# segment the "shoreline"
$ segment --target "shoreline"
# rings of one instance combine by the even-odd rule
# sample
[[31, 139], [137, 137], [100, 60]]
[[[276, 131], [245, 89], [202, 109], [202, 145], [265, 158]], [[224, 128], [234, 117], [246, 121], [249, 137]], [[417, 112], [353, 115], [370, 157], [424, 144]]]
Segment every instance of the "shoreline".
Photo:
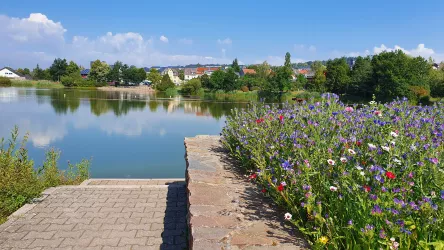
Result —
[[97, 90], [104, 91], [116, 91], [121, 92], [136, 93], [143, 94], [150, 93], [154, 93], [157, 91], [147, 86], [123, 87], [115, 87], [107, 86], [105, 87], [98, 87]]

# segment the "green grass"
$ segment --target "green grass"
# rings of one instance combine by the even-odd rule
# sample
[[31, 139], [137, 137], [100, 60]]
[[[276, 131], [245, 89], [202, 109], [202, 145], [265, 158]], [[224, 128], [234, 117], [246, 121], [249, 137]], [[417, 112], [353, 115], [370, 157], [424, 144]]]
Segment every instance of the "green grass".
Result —
[[63, 88], [65, 87], [61, 84], [60, 83], [46, 80], [12, 80], [11, 83], [12, 83], [11, 86], [14, 87], [26, 87], [45, 88]]
[[19, 132], [16, 126], [11, 133], [11, 138], [6, 141], [2, 138], [0, 141], [0, 224], [6, 221], [8, 216], [25, 204], [29, 202], [34, 198], [39, 197], [42, 191], [49, 187], [61, 185], [73, 185], [78, 184], [89, 178], [90, 160], [83, 160], [77, 164], [68, 164], [67, 170], [63, 171], [59, 170], [58, 161], [60, 155], [60, 151], [53, 149], [49, 149], [46, 153], [46, 157], [43, 165], [38, 168], [34, 168], [34, 162], [28, 156], [28, 152], [25, 145], [29, 135], [24, 136], [22, 141], [18, 143]]

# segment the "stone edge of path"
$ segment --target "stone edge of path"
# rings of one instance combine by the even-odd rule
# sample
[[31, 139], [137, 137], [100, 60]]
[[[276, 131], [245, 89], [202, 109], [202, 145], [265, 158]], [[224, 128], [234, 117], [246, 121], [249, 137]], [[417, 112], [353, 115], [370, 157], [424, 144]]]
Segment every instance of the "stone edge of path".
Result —
[[[29, 211], [33, 209], [37, 204], [47, 198], [51, 194], [57, 190], [61, 188], [78, 189], [78, 188], [85, 189], [116, 189], [114, 188], [128, 189], [141, 188], [139, 189], [148, 188], [150, 189], [157, 188], [161, 189], [166, 188], [173, 186], [183, 186], [185, 183], [185, 179], [178, 178], [170, 179], [113, 179], [95, 178], [91, 178], [84, 181], [78, 185], [63, 185], [55, 187], [51, 187], [46, 189], [42, 192], [40, 197], [33, 199], [31, 203], [27, 203], [25, 204], [13, 213], [9, 215], [7, 219], [4, 223], [0, 224], [0, 232], [6, 228], [19, 218], [25, 215]], [[159, 181], [169, 181], [174, 182], [170, 184], [160, 185], [162, 184], [156, 185], [90, 185], [91, 182], [97, 180], [112, 180], [125, 181], [129, 180], [144, 181], [154, 180]], [[173, 183], [178, 181], [179, 183]]]
[[284, 211], [278, 211], [279, 209], [272, 204], [271, 200], [266, 200], [255, 185], [234, 171], [235, 163], [227, 157], [226, 151], [222, 148], [219, 136], [211, 136], [201, 135], [194, 137], [187, 137], [184, 141], [186, 152], [185, 156], [187, 167], [186, 172], [188, 203], [188, 219], [189, 247], [194, 250], [219, 249], [230, 249], [234, 250], [245, 249], [251, 250], [258, 249], [305, 249], [310, 247], [297, 230], [286, 223], [283, 218]]

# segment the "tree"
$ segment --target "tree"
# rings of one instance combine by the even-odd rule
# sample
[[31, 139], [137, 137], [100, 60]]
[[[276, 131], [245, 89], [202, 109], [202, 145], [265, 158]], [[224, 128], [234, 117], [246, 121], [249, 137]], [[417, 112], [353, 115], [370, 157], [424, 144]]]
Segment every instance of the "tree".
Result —
[[162, 78], [162, 77], [159, 72], [156, 69], [152, 68], [151, 68], [148, 74], [147, 78], [151, 83], [154, 87], [155, 86], [160, 83], [160, 82]]
[[434, 69], [430, 70], [430, 92], [431, 96], [436, 97], [444, 97], [444, 70], [432, 70]]
[[80, 75], [80, 68], [75, 62], [71, 61], [70, 61], [66, 69], [66, 75], [70, 75], [74, 73], [76, 73]]
[[238, 60], [236, 57], [233, 61], [232, 66], [231, 64], [231, 68], [235, 71], [233, 72], [240, 72], [240, 69], [241, 71], [239, 64], [238, 65]]
[[285, 56], [284, 68], [285, 67], [289, 69], [292, 69], [291, 58], [291, 56], [289, 52], [287, 52]]
[[292, 70], [285, 66], [281, 67], [276, 68], [274, 73], [269, 79], [269, 85], [268, 85], [266, 90], [270, 92], [283, 92], [291, 90], [291, 85]]
[[112, 82], [116, 82], [120, 83], [122, 78], [121, 75], [122, 62], [118, 61], [116, 61], [113, 66], [110, 70], [107, 77], [108, 81]]
[[240, 88], [241, 87], [237, 86], [237, 80], [238, 76], [235, 73], [234, 69], [231, 68], [230, 67], [224, 75], [224, 80], [222, 85], [220, 89], [221, 89], [227, 92], [235, 90]]
[[184, 79], [184, 69], [183, 71], [182, 69], [178, 71], [178, 75], [179, 79], [183, 81]]
[[96, 60], [91, 64], [91, 68], [89, 78], [90, 78], [98, 83], [105, 83], [107, 79], [108, 74], [110, 70], [110, 69], [109, 65], [105, 62], [101, 62], [100, 60]]
[[59, 81], [61, 76], [66, 75], [66, 70], [68, 65], [66, 59], [56, 58], [51, 66], [50, 65], [49, 71], [51, 76], [54, 81]]
[[321, 61], [314, 61], [311, 65], [311, 70], [314, 74], [313, 79], [313, 84], [311, 85], [309, 85], [309, 89], [312, 90], [321, 92], [325, 92], [325, 83], [326, 79], [325, 72], [325, 67], [322, 63]]
[[170, 78], [168, 74], [164, 74], [160, 83], [156, 85], [156, 89], [160, 91], [166, 91], [166, 90], [171, 88], [175, 88], [175, 85]]
[[373, 93], [374, 89], [374, 85], [372, 79], [372, 71], [371, 58], [368, 56], [364, 58], [360, 56], [358, 56], [351, 72], [350, 86], [351, 93], [362, 95], [365, 97], [369, 97]]
[[221, 71], [223, 70], [218, 70], [214, 72], [213, 72], [210, 77], [210, 88], [208, 89], [217, 90], [222, 89], [223, 85], [224, 85], [225, 77], [225, 72]]
[[398, 50], [393, 52], [384, 52], [373, 56], [372, 60], [373, 76], [373, 80], [375, 84], [375, 91], [378, 97], [379, 98], [385, 100], [391, 100], [397, 97], [408, 97], [413, 103], [417, 97], [411, 90], [412, 86], [428, 89], [428, 75], [431, 67], [425, 59], [421, 57], [412, 58], [407, 55], [401, 50]]
[[267, 79], [271, 72], [271, 68], [270, 65], [266, 62], [268, 61], [265, 61], [261, 64], [257, 65], [256, 69], [256, 75], [260, 78]]
[[333, 60], [328, 60], [327, 64], [326, 83], [327, 91], [339, 94], [343, 94], [347, 91], [350, 80], [350, 68], [347, 62], [345, 57], [337, 58]]
[[44, 74], [43, 70], [39, 67], [39, 65], [38, 63], [35, 69], [33, 69], [32, 75], [33, 79], [37, 80], [41, 80], [44, 79]]
[[188, 81], [189, 82], [184, 83], [181, 90], [183, 94], [193, 95], [197, 94], [199, 90], [200, 90], [202, 86], [201, 84], [201, 80], [197, 78], [195, 78]]
[[23, 69], [20, 68], [16, 70], [19, 74], [24, 75], [30, 75], [30, 70], [27, 68], [25, 68]]
[[203, 74], [200, 78], [202, 87], [209, 89], [211, 88], [211, 83], [210, 78], [207, 74]]

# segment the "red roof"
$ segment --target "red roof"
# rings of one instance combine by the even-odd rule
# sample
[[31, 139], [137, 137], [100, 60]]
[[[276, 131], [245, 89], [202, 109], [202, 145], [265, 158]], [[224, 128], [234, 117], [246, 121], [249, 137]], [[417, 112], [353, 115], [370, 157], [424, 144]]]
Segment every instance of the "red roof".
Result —
[[244, 74], [256, 74], [256, 71], [253, 69], [249, 69], [243, 68], [245, 69], [242, 69]]
[[199, 74], [204, 74], [205, 71], [216, 71], [220, 69], [217, 67], [198, 67], [196, 71], [198, 75]]

